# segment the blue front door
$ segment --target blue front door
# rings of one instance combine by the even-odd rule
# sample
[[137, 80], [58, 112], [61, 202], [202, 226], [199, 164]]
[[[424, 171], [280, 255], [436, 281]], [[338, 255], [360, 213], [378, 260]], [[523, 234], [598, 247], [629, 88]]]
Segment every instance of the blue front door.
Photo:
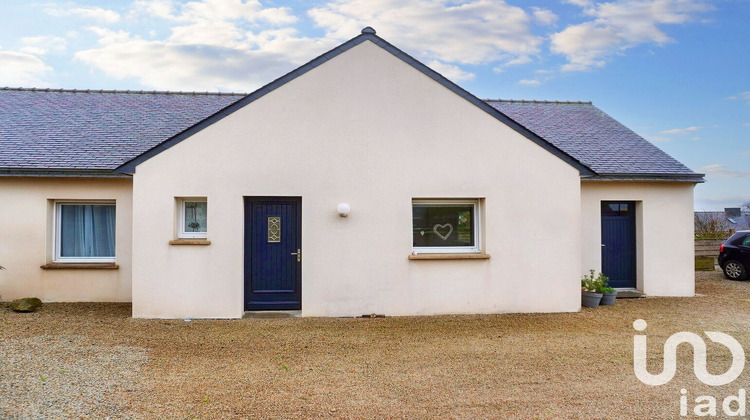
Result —
[[601, 224], [602, 238], [601, 242], [602, 262], [602, 273], [609, 278], [609, 286], [616, 288], [636, 288], [636, 269], [635, 202], [629, 201], [622, 202], [604, 201], [601, 204]]
[[301, 310], [301, 198], [255, 197], [245, 197], [245, 261], [244, 265], [245, 281], [245, 310]]

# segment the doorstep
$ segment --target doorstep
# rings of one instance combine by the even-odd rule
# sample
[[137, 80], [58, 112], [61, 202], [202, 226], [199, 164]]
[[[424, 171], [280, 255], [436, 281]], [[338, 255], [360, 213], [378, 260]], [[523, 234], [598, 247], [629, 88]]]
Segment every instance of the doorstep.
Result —
[[617, 299], [626, 298], [624, 299], [633, 298], [644, 298], [648, 296], [644, 293], [634, 288], [616, 288], [617, 292]]
[[291, 310], [287, 311], [247, 311], [243, 313], [243, 319], [246, 318], [271, 319], [276, 318], [292, 318], [301, 316], [301, 310]]

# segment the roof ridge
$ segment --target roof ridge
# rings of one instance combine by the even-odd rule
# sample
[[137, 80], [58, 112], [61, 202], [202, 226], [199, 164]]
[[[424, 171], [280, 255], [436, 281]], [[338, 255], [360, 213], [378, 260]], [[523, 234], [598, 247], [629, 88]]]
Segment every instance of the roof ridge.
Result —
[[540, 100], [525, 100], [503, 99], [485, 99], [486, 102], [494, 102], [517, 103], [529, 103], [552, 104], [581, 104], [592, 105], [592, 101], [562, 101]]
[[222, 96], [246, 96], [248, 93], [234, 92], [198, 92], [194, 91], [190, 92], [186, 91], [165, 91], [151, 90], [153, 91], [143, 90], [89, 89], [37, 88], [9, 87], [0, 87], [0, 91], [17, 91], [40, 92], [71, 93], [98, 93], [103, 94], [107, 93], [128, 94], [158, 94], [181, 95], [191, 95]]

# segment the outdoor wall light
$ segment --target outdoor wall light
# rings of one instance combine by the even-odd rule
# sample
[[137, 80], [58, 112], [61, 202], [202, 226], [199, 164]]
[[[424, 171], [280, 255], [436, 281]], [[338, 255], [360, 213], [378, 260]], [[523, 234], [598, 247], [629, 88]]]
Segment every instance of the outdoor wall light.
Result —
[[347, 217], [350, 211], [350, 205], [346, 203], [339, 203], [337, 206], [337, 211], [340, 217]]

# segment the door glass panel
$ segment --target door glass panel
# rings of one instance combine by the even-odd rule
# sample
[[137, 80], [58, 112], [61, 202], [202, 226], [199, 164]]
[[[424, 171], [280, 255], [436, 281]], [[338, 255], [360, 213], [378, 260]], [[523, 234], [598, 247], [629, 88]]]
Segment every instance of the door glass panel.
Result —
[[601, 211], [603, 216], [629, 216], [632, 210], [628, 203], [606, 202], [602, 202], [601, 207]]
[[281, 243], [281, 217], [277, 216], [268, 216], [267, 243]]

